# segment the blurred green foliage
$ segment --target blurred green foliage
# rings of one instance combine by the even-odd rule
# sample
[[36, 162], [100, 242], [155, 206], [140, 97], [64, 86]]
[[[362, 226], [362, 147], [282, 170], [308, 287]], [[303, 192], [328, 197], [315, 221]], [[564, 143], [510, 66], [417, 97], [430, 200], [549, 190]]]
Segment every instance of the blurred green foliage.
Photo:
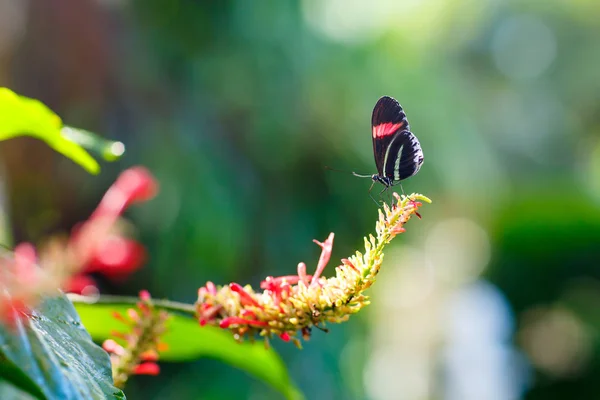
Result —
[[[272, 2], [173, 0], [62, 0], [51, 6], [42, 1], [14, 7], [23, 22], [21, 28], [0, 35], [14, 40], [0, 49], [0, 84], [41, 100], [70, 123], [124, 142], [129, 155], [92, 180], [69, 168], [49, 151], [26, 139], [1, 147], [9, 191], [12, 228], [19, 239], [36, 240], [48, 233], [66, 230], [85, 217], [118, 171], [131, 164], [145, 163], [161, 181], [160, 196], [130, 214], [151, 254], [148, 266], [124, 286], [106, 283], [103, 291], [130, 294], [144, 286], [155, 296], [193, 302], [197, 290], [206, 280], [257, 284], [264, 276], [292, 273], [300, 260], [315, 266], [319, 248], [310, 243], [336, 231], [333, 260], [350, 255], [377, 216], [367, 192], [369, 182], [325, 169], [324, 165], [361, 172], [374, 172], [369, 125], [371, 109], [381, 94], [399, 99], [424, 150], [425, 162], [419, 174], [404, 184], [406, 192], [420, 191], [435, 200], [420, 224], [410, 225], [404, 239], [408, 247], [387, 255], [383, 269], [403, 268], [409, 260], [402, 255], [428, 241], [431, 229], [452, 218], [468, 219], [482, 229], [492, 257], [483, 276], [499, 287], [513, 309], [517, 332], [510, 344], [521, 349], [537, 372], [523, 389], [526, 399], [597, 398], [598, 319], [591, 317], [600, 304], [594, 293], [599, 274], [600, 136], [600, 4], [594, 1], [490, 1], [454, 0], [407, 2], [276, 1]], [[377, 315], [383, 296], [374, 285], [372, 312], [332, 329], [328, 335], [317, 332], [303, 351], [277, 345], [298, 387], [311, 399], [378, 398], [369, 386], [373, 346], [386, 340], [372, 332], [386, 332], [386, 322], [401, 315]], [[190, 364], [167, 366], [159, 379], [139, 378], [127, 389], [132, 398], [252, 398], [275, 396], [269, 389], [239, 372], [209, 359]], [[580, 344], [581, 358], [557, 358], [558, 364], [539, 357], [520, 338], [536, 331], [530, 313], [556, 340], [539, 343], [548, 357], [569, 343]], [[432, 393], [443, 394], [447, 384], [433, 373], [424, 378]], [[545, 316], [569, 315], [570, 324], [543, 325]], [[446, 247], [425, 248], [428, 256], [443, 260]], [[439, 355], [419, 360], [434, 369], [443, 362]], [[460, 274], [448, 264], [435, 267], [449, 276]], [[395, 365], [389, 366], [396, 379], [403, 377]], [[408, 328], [416, 322], [407, 318], [401, 321]]]

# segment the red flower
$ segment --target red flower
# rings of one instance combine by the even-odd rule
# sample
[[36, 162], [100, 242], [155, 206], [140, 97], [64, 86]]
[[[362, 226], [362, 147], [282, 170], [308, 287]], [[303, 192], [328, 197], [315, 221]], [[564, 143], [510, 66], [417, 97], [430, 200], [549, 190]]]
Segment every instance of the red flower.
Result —
[[135, 367], [134, 372], [134, 374], [139, 375], [150, 375], [155, 376], [159, 374], [160, 373], [160, 369], [157, 363], [153, 362], [145, 362]]
[[109, 189], [90, 218], [78, 226], [68, 240], [53, 239], [39, 252], [29, 242], [17, 245], [12, 255], [0, 257], [0, 321], [10, 325], [30, 308], [34, 307], [42, 296], [55, 294], [58, 288], [80, 293], [87, 288], [95, 288], [93, 280], [85, 274], [91, 272], [102, 273], [113, 279], [122, 279], [141, 266], [145, 258], [145, 251], [137, 242], [124, 238], [119, 234], [117, 223], [122, 213], [130, 204], [149, 199], [157, 192], [158, 185], [148, 171], [141, 167], [134, 167], [123, 172]]
[[140, 302], [138, 300], [137, 307], [128, 309], [126, 315], [114, 312], [113, 316], [128, 328], [126, 332], [114, 332], [113, 336], [123, 341], [123, 346], [110, 338], [103, 343], [103, 348], [110, 354], [115, 385], [122, 388], [131, 375], [157, 375], [160, 371], [159, 365], [155, 362], [159, 359], [159, 352], [167, 349], [166, 344], [160, 341], [166, 330], [166, 322], [169, 316], [167, 312], [156, 309], [152, 302], [149, 291], [144, 290], [139, 293]]
[[115, 223], [125, 209], [133, 203], [148, 200], [157, 193], [158, 185], [149, 172], [144, 167], [133, 167], [123, 172], [108, 190], [96, 209], [88, 220], [75, 229], [71, 243], [79, 252], [83, 266], [80, 271], [80, 275], [75, 276], [72, 281], [67, 284], [68, 291], [79, 293], [87, 287], [94, 284], [90, 277], [82, 277], [93, 272], [100, 273], [112, 280], [122, 280], [141, 267], [146, 258], [146, 252], [142, 245], [133, 240], [125, 238], [116, 233], [112, 232]]
[[104, 242], [100, 243], [94, 251], [89, 261], [80, 274], [73, 277], [68, 283], [66, 287], [66, 291], [72, 293], [83, 294], [83, 290], [96, 287], [95, 280], [86, 274], [93, 273], [99, 273], [111, 280], [116, 282], [124, 280], [131, 274], [141, 268], [147, 257], [146, 249], [136, 241], [115, 235], [110, 235]]
[[256, 292], [250, 287], [234, 283], [219, 287], [210, 282], [198, 290], [198, 299], [195, 305], [197, 317], [201, 326], [209, 324], [230, 330], [237, 341], [242, 341], [245, 336], [257, 335], [264, 338], [266, 347], [270, 338], [277, 334], [283, 341], [291, 341], [300, 347], [299, 334], [306, 341], [311, 335], [311, 326], [326, 331], [325, 323], [338, 323], [346, 321], [350, 316], [369, 304], [369, 297], [363, 294], [374, 282], [382, 264], [384, 247], [396, 236], [405, 231], [404, 226], [413, 215], [420, 217], [417, 211], [422, 205], [420, 201], [431, 202], [427, 197], [417, 194], [403, 196], [393, 193], [398, 202], [391, 208], [386, 203], [379, 211], [379, 217], [375, 227], [375, 234], [371, 234], [364, 238], [364, 252], [356, 251], [351, 257], [341, 259], [341, 264], [335, 268], [335, 275], [329, 278], [322, 276], [325, 269], [331, 258], [334, 236], [332, 232], [324, 242], [313, 241], [321, 247], [321, 253], [314, 274], [308, 276], [306, 264], [302, 262], [298, 263], [297, 274], [275, 277], [270, 276], [260, 283], [261, 292]]

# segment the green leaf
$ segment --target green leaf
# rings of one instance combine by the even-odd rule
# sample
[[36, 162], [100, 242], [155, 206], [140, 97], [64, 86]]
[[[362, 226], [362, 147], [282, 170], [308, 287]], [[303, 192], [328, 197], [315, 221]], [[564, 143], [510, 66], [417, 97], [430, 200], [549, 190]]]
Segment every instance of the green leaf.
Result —
[[[189, 361], [204, 357], [215, 358], [245, 371], [263, 381], [282, 393], [289, 399], [299, 399], [304, 398], [291, 381], [286, 367], [277, 353], [271, 349], [265, 349], [263, 342], [253, 343], [239, 343], [234, 340], [229, 332], [210, 326], [200, 327], [196, 320], [187, 316], [171, 313], [171, 317], [168, 322], [168, 331], [162, 339], [168, 346], [168, 350], [160, 353], [160, 361]], [[120, 303], [110, 304], [103, 303], [91, 304], [83, 302], [75, 302], [74, 304], [85, 326], [94, 339], [99, 342], [111, 337], [111, 331], [126, 331], [126, 326], [111, 316], [115, 310], [124, 315], [132, 305]]]
[[36, 384], [27, 376], [23, 370], [9, 360], [3, 359], [0, 363], [0, 376], [3, 382], [0, 386], [0, 398], [4, 399], [10, 396], [6, 392], [17, 392], [17, 388], [24, 392], [27, 392], [35, 398], [44, 399], [44, 394]]
[[0, 361], [2, 378], [36, 398], [59, 399], [125, 399], [124, 393], [112, 385], [112, 375], [109, 357], [104, 350], [92, 342], [90, 335], [86, 332], [73, 306], [64, 296], [46, 300], [37, 310], [17, 321], [14, 330], [0, 325]]
[[40, 101], [20, 96], [8, 89], [0, 87], [0, 140], [4, 140], [19, 136], [30, 136], [43, 140], [52, 148], [80, 165], [90, 173], [97, 174], [100, 169], [99, 165], [91, 155], [79, 145], [63, 136], [62, 131], [63, 125], [61, 119]]
[[34, 397], [29, 393], [20, 389], [12, 384], [6, 380], [0, 380], [0, 399], [5, 400], [27, 400], [44, 399], [43, 393]]
[[69, 140], [89, 150], [108, 161], [115, 161], [122, 157], [125, 151], [125, 147], [123, 143], [119, 141], [108, 140], [86, 130], [75, 128], [68, 126], [64, 126], [61, 131], [63, 136]]

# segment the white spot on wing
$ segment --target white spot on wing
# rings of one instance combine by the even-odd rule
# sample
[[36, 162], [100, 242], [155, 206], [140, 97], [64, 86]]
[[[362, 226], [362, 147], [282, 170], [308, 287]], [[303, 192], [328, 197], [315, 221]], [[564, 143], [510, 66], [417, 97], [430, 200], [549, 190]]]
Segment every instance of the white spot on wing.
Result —
[[383, 164], [383, 170], [385, 176], [385, 171], [389, 154], [389, 152], [394, 142], [400, 135], [396, 135], [389, 144], [386, 150], [386, 151]]
[[402, 145], [399, 150], [398, 153], [397, 157], [395, 161], [394, 172], [394, 180], [396, 180], [396, 181], [400, 180], [399, 167], [400, 167], [401, 157], [404, 145]]

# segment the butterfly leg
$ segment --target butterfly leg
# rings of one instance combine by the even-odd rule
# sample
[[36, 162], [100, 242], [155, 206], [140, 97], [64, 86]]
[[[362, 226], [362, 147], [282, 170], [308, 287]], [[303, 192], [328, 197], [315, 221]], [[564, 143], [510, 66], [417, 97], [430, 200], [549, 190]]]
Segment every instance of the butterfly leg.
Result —
[[402, 193], [403, 196], [406, 197], [406, 195], [404, 191], [402, 183], [400, 183], [400, 186]]
[[[379, 194], [380, 200], [382, 197], [382, 195], [387, 192], [388, 193], [389, 205], [391, 205], [392, 204], [391, 199], [391, 192], [388, 192], [388, 191], [390, 187], [391, 186], [385, 185], [383, 189]], [[382, 203], [386, 203], [387, 204], [384, 199], [382, 199]]]
[[404, 192], [403, 186], [401, 182], [398, 182], [394, 184], [391, 186], [399, 185], [400, 185], [400, 186], [402, 193], [403, 196], [406, 197], [405, 190]]
[[[374, 180], [368, 192], [369, 195], [371, 199], [375, 202], [378, 207], [381, 207], [381, 204], [375, 199], [371, 193], [374, 185], [375, 183], [375, 181]], [[380, 194], [381, 196], [381, 193]]]
[[387, 192], [387, 199], [388, 201], [387, 203], [391, 208], [393, 204], [393, 200], [392, 196], [393, 190], [389, 190], [391, 186], [392, 186], [396, 185], [393, 183], [390, 185], [385, 187], [383, 191], [380, 194], [380, 195], [386, 192]]

